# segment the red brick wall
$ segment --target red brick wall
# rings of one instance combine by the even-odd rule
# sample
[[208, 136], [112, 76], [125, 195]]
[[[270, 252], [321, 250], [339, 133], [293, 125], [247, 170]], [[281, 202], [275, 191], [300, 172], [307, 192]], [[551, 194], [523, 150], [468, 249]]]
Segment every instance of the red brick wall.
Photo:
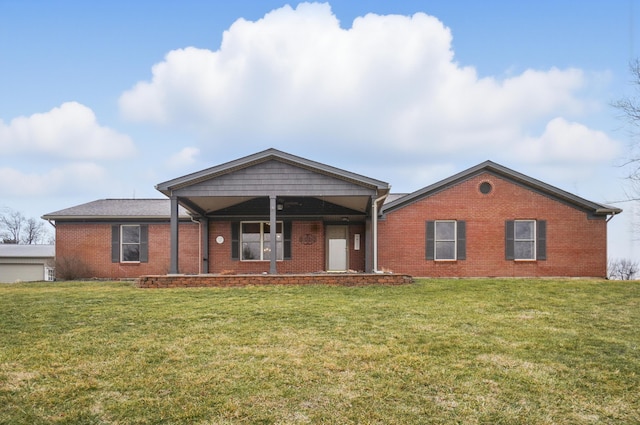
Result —
[[[56, 228], [56, 255], [58, 259], [68, 258], [81, 260], [89, 269], [88, 277], [107, 278], [131, 278], [143, 275], [161, 275], [169, 272], [170, 256], [170, 223], [149, 224], [149, 261], [145, 263], [111, 263], [111, 223], [72, 223], [58, 222]], [[292, 259], [277, 262], [277, 273], [311, 273], [325, 271], [325, 231], [324, 222], [319, 221], [298, 221], [292, 223]], [[266, 261], [240, 261], [231, 259], [231, 223], [211, 221], [209, 227], [209, 273], [263, 273], [269, 271], [270, 263]], [[187, 274], [196, 274], [200, 272], [200, 226], [195, 223], [181, 223], [179, 237], [179, 272]], [[364, 225], [355, 224], [350, 226], [349, 233], [350, 258], [349, 265], [352, 270], [363, 271], [365, 250]], [[361, 250], [354, 250], [354, 233], [361, 233]], [[217, 235], [225, 239], [221, 245], [216, 242]]]
[[[326, 270], [325, 243], [325, 228], [323, 222], [319, 221], [296, 221], [292, 223], [292, 259], [277, 262], [277, 273], [312, 273]], [[218, 222], [210, 221], [209, 245], [210, 273], [261, 273], [269, 271], [270, 263], [266, 261], [240, 261], [231, 259], [231, 222]], [[364, 270], [364, 252], [365, 248], [364, 235], [364, 225], [355, 224], [349, 226], [350, 242], [350, 254], [349, 265], [352, 270], [360, 271]], [[361, 247], [359, 251], [354, 250], [353, 240], [355, 232], [361, 234]], [[221, 245], [216, 242], [217, 236], [221, 236], [225, 239]]]
[[[361, 272], [365, 272], [365, 251], [366, 247], [365, 242], [365, 224], [351, 224], [349, 227], [349, 238], [348, 242], [349, 250], [349, 268], [354, 271]], [[360, 250], [355, 250], [355, 235], [360, 234]]]
[[[477, 176], [429, 197], [388, 214], [385, 220], [379, 222], [379, 236], [378, 263], [380, 269], [417, 276], [451, 277], [522, 276], [573, 276], [606, 277], [607, 248], [606, 220], [588, 218], [586, 213], [488, 173]], [[505, 220], [534, 219], [547, 221], [547, 260], [530, 262], [505, 260]], [[466, 220], [466, 260], [452, 262], [425, 260], [425, 224], [426, 220]], [[493, 189], [487, 196], [479, 192], [479, 185], [486, 180], [493, 185]]]
[[210, 275], [188, 276], [174, 275], [144, 276], [137, 279], [136, 285], [141, 288], [175, 288], [198, 287], [228, 287], [254, 285], [333, 285], [350, 286], [383, 285], [398, 285], [409, 284], [413, 282], [412, 276], [396, 274], [355, 274], [351, 273], [341, 274], [297, 274], [257, 275], [253, 274], [237, 275]]
[[[168, 274], [170, 261], [170, 227], [168, 223], [149, 224], [149, 263], [111, 263], [111, 231], [112, 225], [108, 223], [73, 223], [57, 222], [56, 227], [56, 258], [59, 262], [64, 259], [75, 259], [81, 261], [89, 270], [90, 275], [85, 277], [110, 278], [131, 278], [149, 274]], [[194, 223], [180, 223], [180, 242], [179, 265], [181, 273], [198, 273], [199, 267], [199, 226]]]

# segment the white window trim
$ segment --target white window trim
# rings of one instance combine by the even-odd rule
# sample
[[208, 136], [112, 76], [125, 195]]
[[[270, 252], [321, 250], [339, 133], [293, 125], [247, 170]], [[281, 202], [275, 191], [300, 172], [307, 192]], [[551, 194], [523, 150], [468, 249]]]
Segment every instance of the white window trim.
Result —
[[[528, 262], [537, 261], [537, 220], [531, 219], [523, 219], [519, 220], [514, 220], [513, 238], [514, 242], [513, 252], [514, 256], [514, 261], [524, 262]], [[518, 222], [533, 222], [533, 239], [518, 239], [516, 233], [516, 227]], [[517, 258], [516, 253], [516, 244], [519, 242], [533, 242], [533, 258]]]
[[[450, 261], [457, 261], [457, 220], [434, 220], [434, 261], [439, 261], [443, 262]], [[453, 240], [440, 240], [437, 233], [438, 223], [453, 223], [454, 231]], [[453, 258], [445, 258], [439, 259], [438, 256], [437, 242], [453, 242], [454, 244]]]
[[[141, 236], [141, 232], [140, 225], [136, 224], [137, 225], [126, 224], [128, 225], [120, 225], [120, 263], [127, 263], [131, 264], [140, 263], [140, 256], [141, 242], [140, 240]], [[129, 260], [124, 260], [124, 245], [137, 245], [133, 243], [125, 243], [124, 240], [124, 235], [123, 235], [125, 227], [138, 227], [138, 240], [137, 244], [138, 246], [138, 260], [133, 261]]]
[[[265, 224], [269, 225], [271, 223], [269, 221], [261, 220], [255, 220], [253, 221], [244, 221], [240, 222], [239, 235], [239, 244], [240, 254], [239, 252], [241, 262], [269, 262], [269, 259], [264, 259], [264, 253], [265, 243], [264, 234], [265, 236], [264, 227]], [[261, 259], [243, 259], [243, 224], [253, 224], [257, 223], [260, 224], [260, 244], [261, 248], [260, 253]], [[282, 249], [276, 253], [278, 257], [284, 257], [284, 221], [276, 221], [276, 230], [279, 224], [282, 230], [281, 235], [281, 243]], [[283, 261], [284, 258], [281, 259], [277, 258], [276, 261]], [[277, 231], [276, 233], [276, 247], [277, 245]]]

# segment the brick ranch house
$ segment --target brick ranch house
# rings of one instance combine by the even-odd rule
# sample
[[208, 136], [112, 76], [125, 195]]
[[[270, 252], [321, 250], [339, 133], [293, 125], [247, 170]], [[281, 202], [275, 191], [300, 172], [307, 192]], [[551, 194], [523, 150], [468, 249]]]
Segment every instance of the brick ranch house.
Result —
[[258, 153], [162, 183], [155, 187], [169, 199], [103, 199], [44, 215], [56, 228], [56, 261], [72, 259], [82, 263], [92, 277], [127, 278], [159, 274], [283, 274], [329, 272], [391, 272], [419, 276], [450, 277], [607, 277], [607, 223], [620, 209], [589, 201], [492, 162], [488, 161], [407, 195], [392, 195], [387, 183], [269, 148]]

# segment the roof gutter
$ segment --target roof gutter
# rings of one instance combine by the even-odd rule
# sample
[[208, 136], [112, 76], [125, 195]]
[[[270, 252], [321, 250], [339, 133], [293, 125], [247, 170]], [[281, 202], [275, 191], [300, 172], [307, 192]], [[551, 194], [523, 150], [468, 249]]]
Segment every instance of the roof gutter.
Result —
[[606, 220], [607, 223], [612, 220], [615, 216], [621, 213], [623, 211], [620, 209], [598, 209], [595, 213], [600, 214], [611, 215]]

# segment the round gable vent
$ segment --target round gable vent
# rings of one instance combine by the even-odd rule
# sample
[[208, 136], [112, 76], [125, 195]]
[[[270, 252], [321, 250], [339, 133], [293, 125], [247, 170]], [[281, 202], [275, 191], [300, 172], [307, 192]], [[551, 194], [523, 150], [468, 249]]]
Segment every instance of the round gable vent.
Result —
[[493, 187], [491, 183], [487, 182], [482, 182], [479, 187], [479, 191], [483, 194], [488, 194], [492, 191]]

